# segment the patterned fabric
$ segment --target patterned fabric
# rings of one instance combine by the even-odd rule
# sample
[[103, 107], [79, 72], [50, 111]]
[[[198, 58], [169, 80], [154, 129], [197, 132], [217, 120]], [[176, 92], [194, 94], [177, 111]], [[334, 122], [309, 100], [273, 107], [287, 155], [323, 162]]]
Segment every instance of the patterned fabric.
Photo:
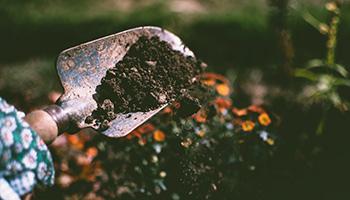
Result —
[[0, 199], [19, 199], [19, 197], [27, 193], [31, 192], [36, 184], [50, 186], [54, 184], [54, 169], [51, 155], [47, 147], [43, 141], [29, 126], [30, 125], [23, 120], [24, 113], [20, 112], [0, 98]]

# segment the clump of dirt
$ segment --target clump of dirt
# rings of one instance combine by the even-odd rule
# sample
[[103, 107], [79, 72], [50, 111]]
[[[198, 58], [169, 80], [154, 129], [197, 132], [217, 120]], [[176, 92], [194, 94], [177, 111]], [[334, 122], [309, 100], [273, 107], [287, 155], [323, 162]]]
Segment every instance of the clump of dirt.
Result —
[[115, 119], [118, 113], [146, 112], [157, 108], [166, 103], [176, 100], [186, 102], [186, 107], [192, 108], [191, 114], [197, 111], [199, 107], [199, 103], [197, 98], [192, 96], [190, 91], [200, 85], [198, 78], [204, 67], [201, 62], [190, 56], [186, 57], [180, 52], [173, 50], [167, 42], [162, 41], [157, 37], [148, 38], [142, 35], [129, 49], [127, 53], [119, 63], [114, 67], [108, 70], [105, 77], [101, 80], [101, 84], [97, 86], [94, 98], [99, 107], [86, 120], [87, 123], [94, 123], [99, 126], [100, 131], [108, 128], [111, 120]]

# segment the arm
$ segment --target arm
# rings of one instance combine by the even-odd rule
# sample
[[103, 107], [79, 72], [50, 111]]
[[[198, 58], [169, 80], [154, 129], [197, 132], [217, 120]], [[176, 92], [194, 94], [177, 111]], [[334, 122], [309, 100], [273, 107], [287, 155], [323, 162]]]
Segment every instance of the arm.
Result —
[[[50, 152], [44, 142], [35, 131], [31, 128], [27, 122], [23, 120], [24, 114], [13, 107], [0, 98], [0, 158], [2, 158], [0, 164], [0, 180], [5, 184], [0, 184], [4, 186], [8, 185], [10, 187], [0, 187], [0, 194], [0, 199], [16, 199], [15, 194], [22, 197], [32, 191], [36, 184], [48, 186], [54, 184], [54, 168]], [[1, 196], [6, 194], [11, 195], [11, 198], [3, 197]]]

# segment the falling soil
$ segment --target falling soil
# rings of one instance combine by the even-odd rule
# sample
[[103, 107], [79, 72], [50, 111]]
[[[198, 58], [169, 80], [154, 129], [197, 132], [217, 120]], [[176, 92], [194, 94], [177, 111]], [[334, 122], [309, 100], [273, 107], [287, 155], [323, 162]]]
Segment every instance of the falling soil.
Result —
[[185, 113], [188, 115], [197, 111], [199, 107], [198, 99], [192, 96], [190, 91], [195, 87], [199, 86], [198, 76], [204, 68], [202, 64], [194, 58], [190, 56], [186, 57], [179, 51], [174, 51], [170, 45], [156, 37], [149, 38], [142, 36], [129, 49], [127, 53], [121, 61], [116, 64], [116, 66], [108, 70], [105, 77], [101, 80], [101, 84], [97, 86], [94, 98], [97, 103], [98, 107], [86, 120], [87, 123], [95, 123], [101, 131], [107, 129], [111, 120], [115, 119], [118, 113], [146, 112], [160, 107], [160, 106], [175, 100], [185, 102], [184, 104], [190, 112]]

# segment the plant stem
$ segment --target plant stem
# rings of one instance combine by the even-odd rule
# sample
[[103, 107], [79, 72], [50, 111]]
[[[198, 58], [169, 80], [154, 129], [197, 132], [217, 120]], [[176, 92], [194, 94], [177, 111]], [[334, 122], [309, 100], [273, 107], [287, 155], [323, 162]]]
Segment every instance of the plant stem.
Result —
[[338, 10], [334, 12], [330, 22], [330, 27], [328, 35], [327, 48], [327, 65], [332, 66], [334, 65], [335, 61], [335, 50], [337, 42], [337, 35], [338, 27], [340, 19], [340, 13]]

